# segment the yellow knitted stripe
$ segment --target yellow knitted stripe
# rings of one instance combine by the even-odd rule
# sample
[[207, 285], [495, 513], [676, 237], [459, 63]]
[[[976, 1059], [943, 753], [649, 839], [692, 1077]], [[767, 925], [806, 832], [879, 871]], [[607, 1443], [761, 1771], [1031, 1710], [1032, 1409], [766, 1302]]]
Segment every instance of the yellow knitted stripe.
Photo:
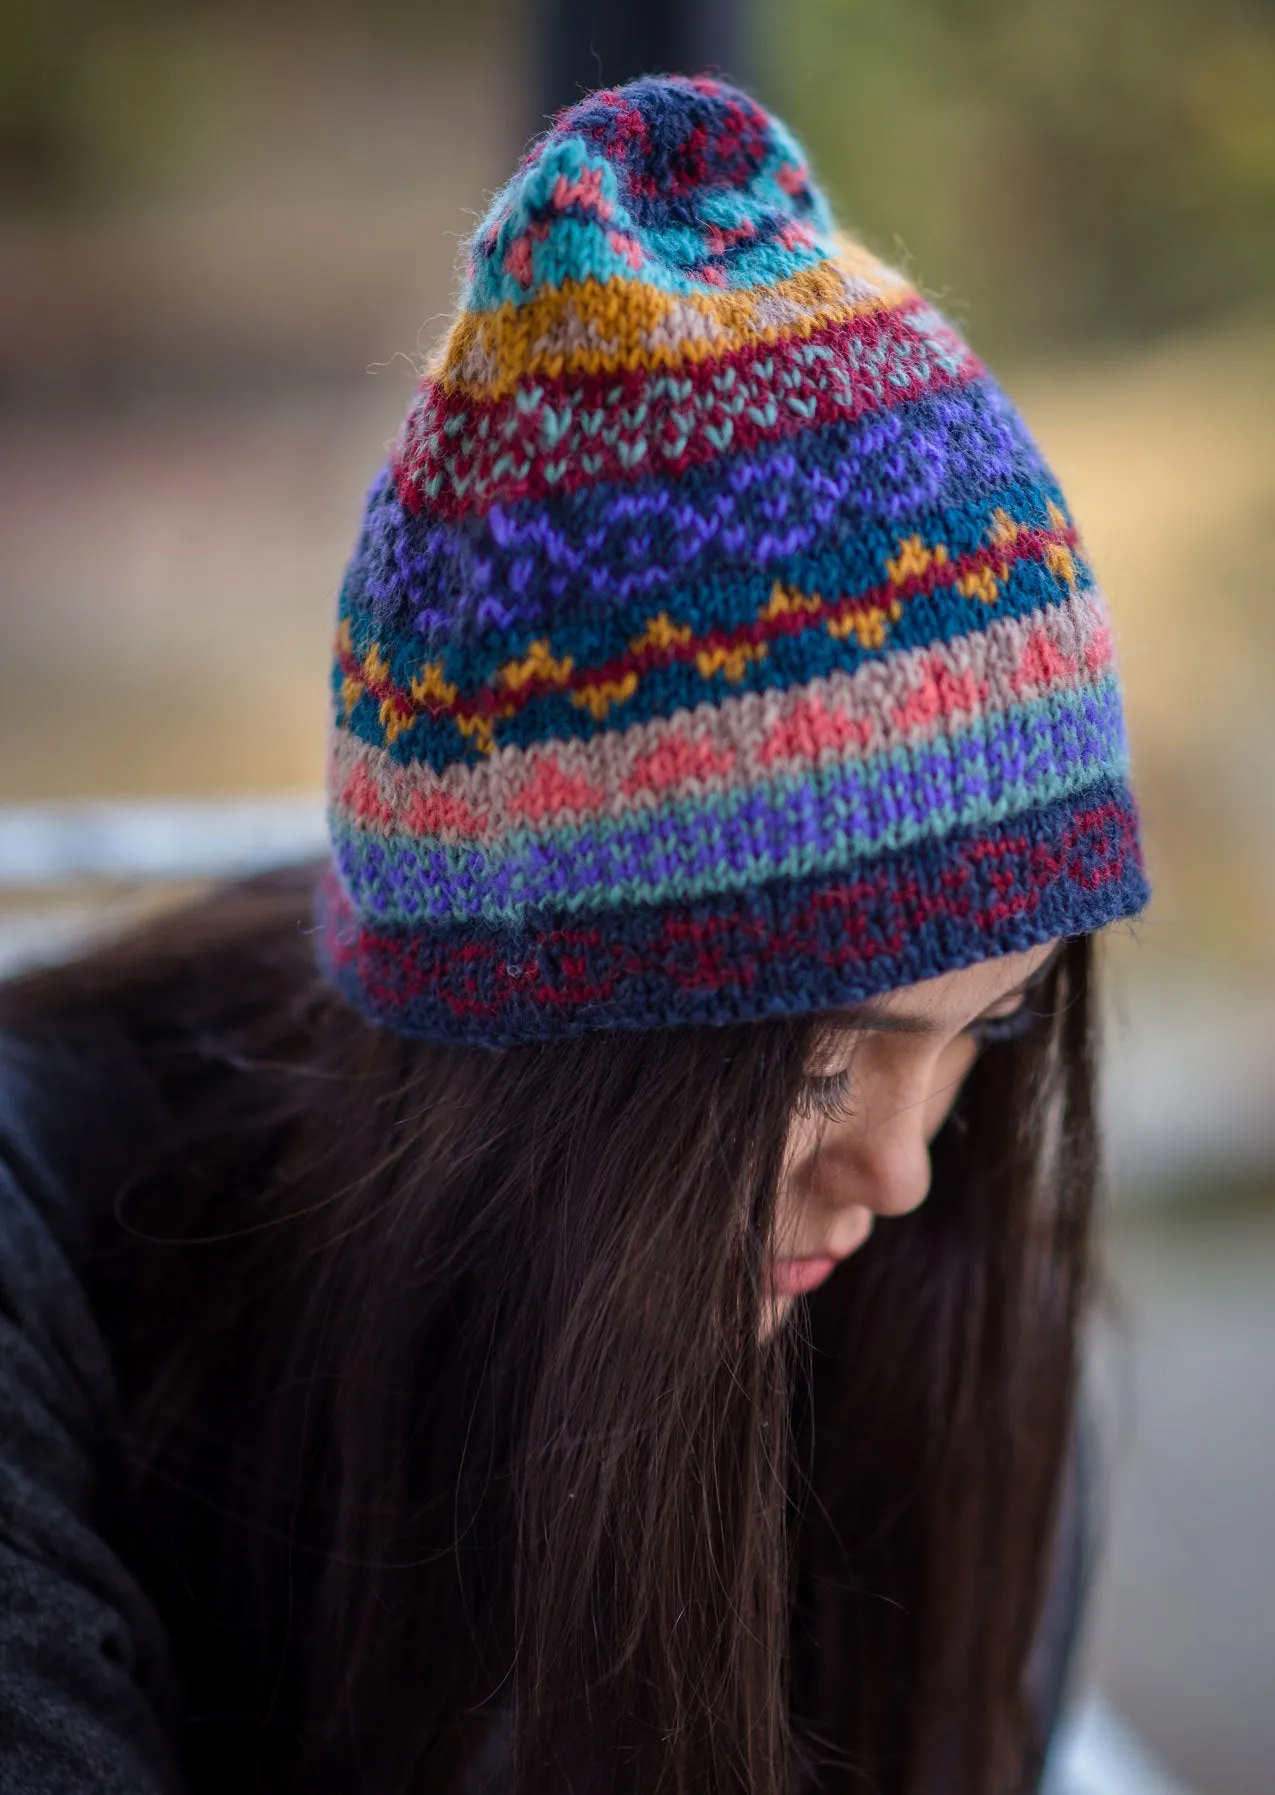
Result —
[[844, 243], [835, 260], [823, 261], [774, 286], [733, 292], [673, 294], [635, 280], [568, 280], [519, 306], [508, 302], [489, 314], [461, 313], [431, 362], [429, 373], [442, 385], [488, 400], [505, 396], [519, 379], [531, 375], [548, 377], [667, 367], [714, 358], [740, 348], [807, 336], [824, 325], [897, 304], [916, 295], [912, 287], [856, 244]]

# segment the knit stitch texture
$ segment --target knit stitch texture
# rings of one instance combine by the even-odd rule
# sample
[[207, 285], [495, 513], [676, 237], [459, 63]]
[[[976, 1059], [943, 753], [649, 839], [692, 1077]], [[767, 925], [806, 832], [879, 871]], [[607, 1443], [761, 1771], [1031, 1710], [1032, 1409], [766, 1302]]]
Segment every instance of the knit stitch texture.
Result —
[[1147, 898], [1106, 612], [1060, 489], [1011, 403], [949, 324], [898, 274], [838, 232], [795, 139], [753, 100], [715, 80], [659, 77], [596, 93], [559, 116], [494, 202], [472, 242], [458, 315], [425, 375], [387, 466], [375, 478], [338, 609], [330, 786], [333, 865], [320, 893], [320, 950], [328, 974], [369, 1019], [407, 1034], [493, 1046], [600, 1029], [724, 1021], [815, 1012], [1137, 913]]

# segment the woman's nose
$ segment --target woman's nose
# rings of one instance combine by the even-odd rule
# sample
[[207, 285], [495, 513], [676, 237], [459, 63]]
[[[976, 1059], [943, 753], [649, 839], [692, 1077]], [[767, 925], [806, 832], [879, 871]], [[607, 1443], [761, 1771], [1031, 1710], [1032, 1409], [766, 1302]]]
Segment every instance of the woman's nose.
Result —
[[909, 1126], [884, 1126], [871, 1134], [864, 1145], [865, 1206], [882, 1217], [899, 1217], [914, 1211], [928, 1196], [931, 1180], [931, 1163], [928, 1145], [923, 1128], [915, 1121]]
[[824, 1200], [832, 1204], [865, 1208], [882, 1217], [900, 1217], [917, 1209], [927, 1196], [931, 1181], [931, 1163], [926, 1129], [919, 1107], [910, 1107], [874, 1123], [868, 1117], [850, 1118], [838, 1129], [836, 1142], [826, 1135], [823, 1150]]

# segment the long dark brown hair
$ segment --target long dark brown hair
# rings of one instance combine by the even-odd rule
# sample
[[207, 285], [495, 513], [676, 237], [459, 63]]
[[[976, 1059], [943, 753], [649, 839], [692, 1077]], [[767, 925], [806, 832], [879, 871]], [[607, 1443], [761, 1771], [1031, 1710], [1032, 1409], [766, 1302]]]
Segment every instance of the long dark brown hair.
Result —
[[1045, 1016], [1031, 1035], [986, 1049], [934, 1146], [934, 1191], [917, 1214], [885, 1225], [772, 1340], [763, 1338], [764, 1274], [785, 1140], [816, 1024], [808, 1020], [603, 1036], [492, 1053], [415, 1043], [366, 1027], [316, 976], [308, 934], [308, 872], [243, 884], [78, 963], [10, 986], [0, 1021], [102, 1075], [112, 1116], [129, 1077], [140, 1095], [120, 1153], [94, 1149], [101, 1201], [84, 1267], [120, 1385], [115, 1529], [167, 1622], [187, 1690], [186, 1756], [194, 1790], [425, 1795], [480, 1788], [488, 1752], [515, 1794], [776, 1795], [798, 1790], [1010, 1795], [1035, 1786], [1042, 1748], [1026, 1667], [1043, 1599], [1073, 1409], [1095, 1177], [1088, 942], [1070, 942], [1037, 1003]]

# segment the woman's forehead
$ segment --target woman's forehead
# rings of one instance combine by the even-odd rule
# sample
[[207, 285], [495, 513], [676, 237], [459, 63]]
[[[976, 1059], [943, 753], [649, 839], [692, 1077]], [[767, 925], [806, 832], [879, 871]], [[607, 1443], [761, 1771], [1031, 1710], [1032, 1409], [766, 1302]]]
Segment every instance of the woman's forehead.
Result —
[[986, 960], [882, 994], [855, 1009], [831, 1013], [826, 1020], [831, 1028], [857, 1030], [879, 1028], [889, 1032], [935, 1033], [947, 1023], [967, 1020], [1023, 991], [1046, 973], [1063, 951], [1064, 941], [1056, 940]]

